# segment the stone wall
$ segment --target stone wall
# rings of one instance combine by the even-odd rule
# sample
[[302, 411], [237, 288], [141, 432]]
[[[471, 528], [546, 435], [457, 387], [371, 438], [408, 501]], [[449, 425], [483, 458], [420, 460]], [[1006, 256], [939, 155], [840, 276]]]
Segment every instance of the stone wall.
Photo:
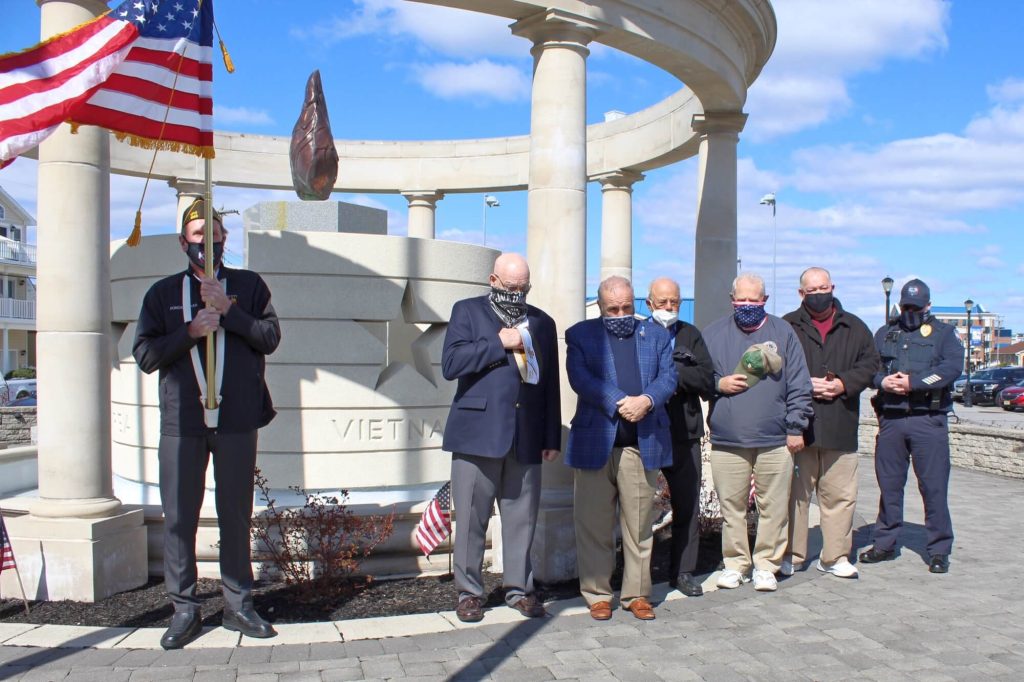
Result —
[[31, 430], [37, 424], [36, 412], [37, 408], [33, 406], [19, 407], [0, 407], [0, 447], [8, 447], [32, 443]]
[[[1004, 429], [965, 423], [951, 423], [949, 429], [950, 433], [951, 461], [956, 466], [1024, 480], [1024, 429]], [[859, 451], [865, 454], [873, 454], [878, 427], [877, 422], [872, 415], [861, 419], [859, 431]]]

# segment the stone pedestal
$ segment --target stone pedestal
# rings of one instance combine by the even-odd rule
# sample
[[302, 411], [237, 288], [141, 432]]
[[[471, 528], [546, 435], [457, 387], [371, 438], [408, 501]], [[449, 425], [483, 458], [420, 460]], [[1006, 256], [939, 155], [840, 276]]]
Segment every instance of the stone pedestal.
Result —
[[736, 271], [737, 253], [737, 181], [736, 170], [738, 135], [746, 122], [746, 114], [735, 112], [710, 112], [693, 117], [692, 128], [700, 134], [694, 280], [694, 294], [695, 302], [694, 323], [699, 329], [718, 318], [730, 313], [731, 309], [729, 294]]
[[[645, 177], [641, 174], [627, 169], [600, 175], [595, 178], [602, 186], [602, 216], [600, 281], [612, 276], [621, 276], [632, 282], [632, 185]], [[639, 295], [643, 290], [643, 284], [634, 284], [634, 288]]]
[[[113, 594], [135, 588], [146, 582], [148, 573], [146, 548], [147, 538], [142, 509], [122, 507], [116, 514], [100, 518], [45, 518], [29, 515], [5, 519], [11, 539], [26, 595], [31, 600], [56, 600], [97, 601]], [[0, 576], [0, 593], [6, 598], [20, 598], [20, 592], [14, 571], [4, 571]]]
[[[560, 343], [559, 366], [565, 368], [564, 330], [585, 317], [586, 173], [586, 68], [587, 46], [597, 30], [583, 18], [557, 10], [549, 10], [518, 21], [512, 28], [514, 34], [533, 40], [534, 74], [532, 89], [531, 134], [528, 203], [527, 256], [531, 270], [531, 302], [551, 315], [557, 326]], [[574, 578], [575, 546], [571, 520], [572, 471], [561, 461], [543, 464], [544, 492], [533, 551], [535, 578], [549, 582]], [[575, 412], [576, 398], [563, 372], [561, 377], [562, 417], [567, 420]], [[568, 427], [563, 425], [563, 450]]]

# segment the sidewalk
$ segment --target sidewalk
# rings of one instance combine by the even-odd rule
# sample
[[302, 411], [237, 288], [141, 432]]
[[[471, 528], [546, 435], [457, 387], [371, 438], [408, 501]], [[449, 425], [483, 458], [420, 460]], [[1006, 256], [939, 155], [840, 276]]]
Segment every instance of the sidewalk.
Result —
[[[702, 598], [669, 600], [657, 607], [658, 620], [645, 624], [618, 610], [609, 623], [593, 622], [577, 602], [552, 604], [557, 615], [540, 621], [523, 619], [503, 608], [491, 610], [483, 625], [468, 627], [443, 614], [283, 628], [281, 636], [269, 642], [245, 639], [237, 646], [235, 637], [218, 627], [185, 650], [170, 652], [149, 648], [160, 631], [117, 632], [88, 629], [65, 633], [74, 649], [32, 646], [31, 632], [0, 631], [0, 680], [56, 680], [108, 682], [154, 680], [281, 682], [295, 680], [537, 680], [560, 679], [599, 680], [920, 680], [1021, 679], [1024, 675], [1024, 602], [1016, 568], [1024, 564], [1020, 519], [1024, 516], [1024, 482], [956, 469], [952, 478], [950, 500], [957, 537], [949, 575], [929, 575], [924, 554], [921, 504], [913, 476], [908, 486], [905, 546], [897, 561], [861, 567], [861, 579], [851, 582], [819, 574], [813, 567], [781, 582], [776, 594], [756, 593], [748, 584], [736, 590], [711, 592]], [[872, 521], [878, 500], [871, 458], [861, 458], [859, 515]], [[864, 527], [854, 539], [857, 547], [871, 543]]]

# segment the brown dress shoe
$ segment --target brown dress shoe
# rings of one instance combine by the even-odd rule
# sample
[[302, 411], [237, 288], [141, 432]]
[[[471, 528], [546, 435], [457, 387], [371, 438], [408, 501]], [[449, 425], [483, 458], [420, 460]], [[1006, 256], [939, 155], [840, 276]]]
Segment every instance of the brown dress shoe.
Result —
[[644, 620], [654, 620], [656, 617], [652, 606], [647, 599], [640, 597], [631, 601], [629, 607], [623, 607], [631, 612], [637, 619]]
[[518, 611], [525, 616], [533, 618], [546, 616], [547, 613], [542, 603], [537, 599], [535, 595], [530, 594], [511, 604], [510, 607]]
[[456, 614], [460, 621], [465, 622], [480, 622], [483, 618], [482, 601], [479, 597], [471, 596], [464, 599], [460, 600], [456, 609]]
[[590, 605], [589, 608], [591, 617], [596, 620], [602, 621], [609, 620], [612, 615], [611, 603], [607, 601], [601, 601]]

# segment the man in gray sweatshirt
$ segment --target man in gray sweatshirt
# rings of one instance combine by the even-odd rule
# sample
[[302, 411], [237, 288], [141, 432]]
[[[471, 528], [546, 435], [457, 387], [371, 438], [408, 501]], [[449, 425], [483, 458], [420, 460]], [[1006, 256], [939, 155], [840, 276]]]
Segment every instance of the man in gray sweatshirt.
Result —
[[[715, 393], [710, 416], [712, 473], [723, 516], [723, 557], [725, 569], [717, 580], [719, 588], [735, 588], [748, 581], [751, 568], [754, 587], [760, 591], [774, 591], [777, 587], [775, 573], [779, 570], [786, 548], [793, 455], [804, 447], [803, 434], [812, 415], [811, 382], [802, 347], [791, 326], [780, 318], [765, 313], [767, 297], [762, 277], [745, 272], [735, 279], [732, 288], [733, 314], [711, 323], [702, 331], [714, 364]], [[746, 517], [752, 474], [759, 518], [753, 557], [748, 544]]]

